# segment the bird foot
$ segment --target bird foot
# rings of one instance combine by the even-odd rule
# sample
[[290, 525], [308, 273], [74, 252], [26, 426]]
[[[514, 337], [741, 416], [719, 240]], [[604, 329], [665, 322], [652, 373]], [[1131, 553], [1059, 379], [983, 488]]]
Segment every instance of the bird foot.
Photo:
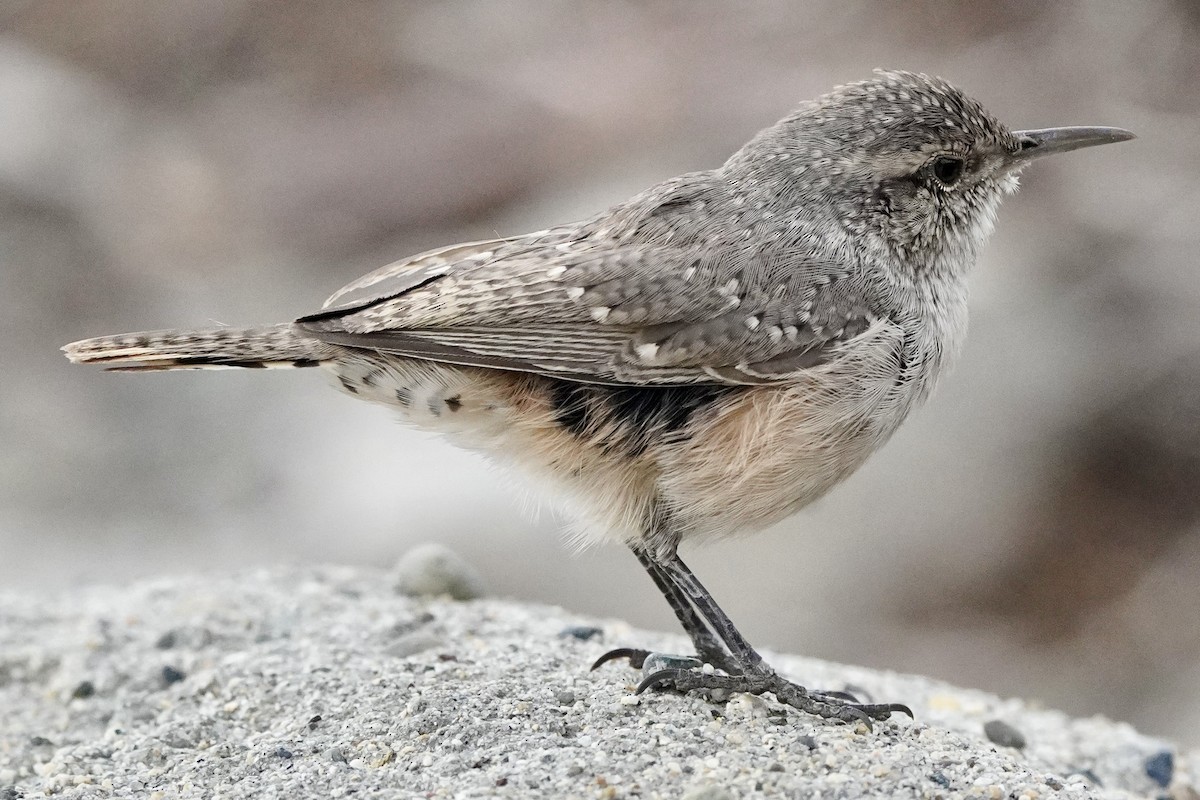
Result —
[[671, 690], [683, 693], [698, 691], [713, 697], [724, 697], [735, 691], [756, 695], [771, 693], [780, 702], [797, 709], [823, 718], [852, 723], [862, 723], [871, 730], [873, 720], [884, 721], [897, 712], [913, 717], [911, 709], [907, 705], [896, 703], [870, 704], [860, 703], [850, 693], [837, 691], [810, 691], [779, 676], [768, 668], [740, 674], [722, 674], [694, 667], [666, 666], [646, 675], [636, 688], [637, 695], [649, 690]]

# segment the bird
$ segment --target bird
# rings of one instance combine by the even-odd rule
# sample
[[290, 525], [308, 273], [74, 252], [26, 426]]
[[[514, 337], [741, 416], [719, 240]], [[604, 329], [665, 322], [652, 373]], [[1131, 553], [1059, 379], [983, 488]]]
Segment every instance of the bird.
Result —
[[679, 545], [742, 535], [783, 519], [825, 494], [865, 462], [929, 394], [960, 348], [967, 328], [967, 276], [992, 228], [1001, 199], [1015, 191], [1021, 170], [1042, 156], [1135, 138], [1120, 127], [1071, 127], [1013, 131], [946, 80], [917, 72], [877, 70], [871, 78], [833, 88], [757, 134], [720, 166], [668, 179], [587, 219], [525, 234], [442, 247], [380, 268], [338, 290], [318, 311], [284, 324], [132, 333], [81, 340], [63, 348], [70, 361], [128, 372], [220, 368], [322, 368], [344, 393], [391, 407], [407, 422], [510, 465], [555, 488], [582, 521], [583, 540], [627, 544], [664, 596], [696, 650], [681, 658], [630, 647], [608, 651], [592, 667], [623, 658], [644, 674], [635, 691], [773, 694], [778, 702], [826, 719], [866, 724], [912, 710], [900, 703], [864, 703], [846, 692], [807, 689], [777, 673], [749, 643], [678, 554]]

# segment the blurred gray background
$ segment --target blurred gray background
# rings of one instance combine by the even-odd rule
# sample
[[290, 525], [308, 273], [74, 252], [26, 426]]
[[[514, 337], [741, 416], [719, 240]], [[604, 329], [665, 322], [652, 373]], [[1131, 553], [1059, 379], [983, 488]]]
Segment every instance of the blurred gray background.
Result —
[[960, 364], [932, 400], [866, 468], [814, 508], [758, 536], [684, 553], [746, 634], [762, 646], [930, 675], [1129, 720], [1148, 732], [1194, 739], [1200, 727], [1200, 273], [1200, 15], [1194, 2], [715, 2], [274, 2], [270, 0], [6, 0], [0, 17], [0, 582], [28, 592], [163, 574], [321, 561], [386, 566], [416, 542], [443, 541], [478, 566], [494, 592], [673, 630], [676, 622], [631, 556], [619, 547], [572, 554], [555, 514], [527, 515], [538, 504], [518, 477], [393, 422], [387, 412], [330, 392], [315, 371], [110, 375], [68, 365], [56, 348], [75, 338], [137, 329], [281, 321], [315, 309], [332, 290], [371, 268], [432, 246], [535, 229], [593, 213], [667, 176], [713, 165], [803, 100], [883, 66], [928, 71], [955, 81], [1013, 127], [1108, 123], [1137, 131], [1138, 141], [1039, 162], [1007, 205], [974, 277], [972, 333]]

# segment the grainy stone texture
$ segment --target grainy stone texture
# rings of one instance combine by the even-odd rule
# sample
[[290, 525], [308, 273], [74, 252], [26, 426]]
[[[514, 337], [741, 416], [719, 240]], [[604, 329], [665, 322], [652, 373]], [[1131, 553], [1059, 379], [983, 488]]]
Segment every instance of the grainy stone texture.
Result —
[[[722, 705], [675, 695], [632, 696], [638, 673], [616, 664], [588, 674], [587, 665], [610, 646], [635, 644], [686, 652], [683, 639], [579, 617], [563, 610], [490, 599], [461, 602], [400, 596], [394, 574], [343, 567], [156, 580], [121, 588], [95, 588], [47, 597], [0, 595], [0, 798], [58, 797], [254, 798], [277, 797], [752, 798], [756, 797], [1069, 798], [1194, 797], [1200, 758], [1101, 718], [1071, 719], [1062, 714], [918, 678], [771, 654], [775, 666], [810, 686], [852, 688], [873, 698], [908, 702], [918, 715], [878, 724], [873, 732], [781, 710], [773, 701], [737, 695]], [[1000, 719], [1027, 740], [1021, 751], [989, 744], [982, 727]], [[599, 636], [561, 635], [569, 626], [599, 627]]]

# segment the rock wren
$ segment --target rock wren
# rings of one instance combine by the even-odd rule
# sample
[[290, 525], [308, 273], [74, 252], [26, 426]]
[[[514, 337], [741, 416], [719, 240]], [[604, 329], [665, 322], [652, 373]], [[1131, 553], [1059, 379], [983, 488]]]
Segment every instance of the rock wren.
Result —
[[892, 70], [833, 90], [759, 133], [719, 168], [671, 178], [592, 218], [519, 236], [450, 246], [403, 260], [369, 274], [335, 293], [319, 311], [291, 323], [245, 328], [135, 333], [84, 340], [63, 348], [70, 360], [130, 371], [233, 367], [323, 367], [346, 393], [393, 407], [410, 423], [519, 466], [555, 483], [575, 504], [592, 540], [615, 539], [630, 546], [693, 639], [696, 659], [670, 659], [634, 649], [613, 650], [596, 663], [624, 656], [647, 673], [637, 690], [773, 693], [779, 701], [822, 717], [868, 723], [908, 709], [899, 704], [864, 704], [840, 692], [810, 691], [777, 675], [743, 637], [676, 553], [679, 545], [765, 527], [815, 500], [860, 466], [927, 395], [963, 340], [967, 317], [967, 274], [989, 233], [1001, 198], [1017, 189], [1018, 173], [1038, 156], [1134, 138], [1125, 130], [1089, 126], [1011, 132], [973, 100], [940, 78]]

